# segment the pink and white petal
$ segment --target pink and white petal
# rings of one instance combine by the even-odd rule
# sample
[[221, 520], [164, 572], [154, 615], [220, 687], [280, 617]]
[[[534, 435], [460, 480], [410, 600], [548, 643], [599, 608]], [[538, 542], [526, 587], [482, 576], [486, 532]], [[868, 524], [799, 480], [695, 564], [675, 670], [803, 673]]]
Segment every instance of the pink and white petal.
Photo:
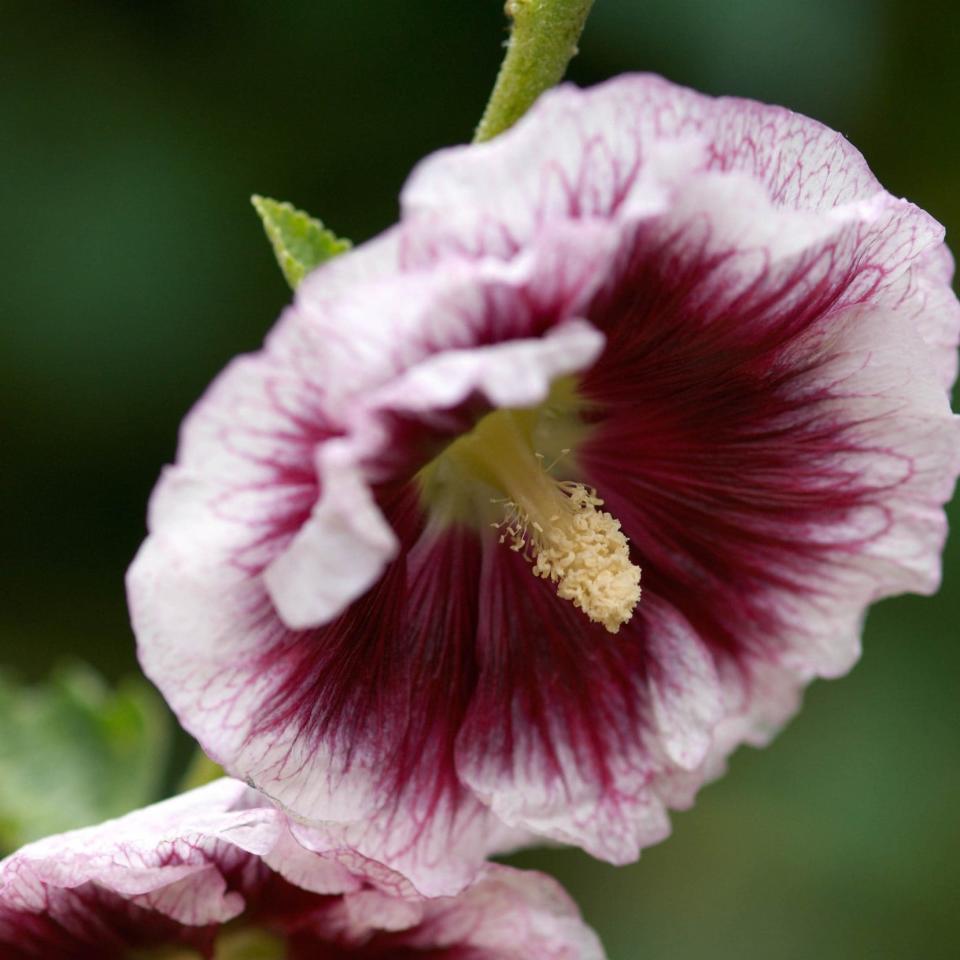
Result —
[[397, 937], [399, 942], [419, 949], [453, 947], [472, 948], [499, 960], [603, 960], [605, 955], [597, 936], [583, 921], [575, 905], [555, 881], [540, 873], [519, 871], [496, 865], [489, 865], [475, 884], [456, 899], [427, 901], [422, 922], [407, 934]]
[[[342, 425], [331, 416], [326, 384], [318, 376], [313, 352], [304, 345], [292, 320], [282, 320], [271, 334], [263, 352], [236, 360], [217, 378], [186, 419], [182, 428], [176, 466], [166, 471], [151, 500], [149, 524], [163, 542], [137, 557], [127, 579], [132, 600], [156, 587], [156, 580], [171, 568], [187, 591], [207, 573], [211, 581], [221, 576], [222, 584], [211, 583], [211, 589], [228, 591], [251, 570], [259, 572], [307, 519], [319, 493], [314, 460], [318, 445], [342, 432]], [[320, 269], [320, 286], [328, 297], [336, 298], [355, 285], [393, 272], [396, 256], [395, 231]], [[148, 604], [134, 604], [134, 620]], [[208, 562], [224, 556], [227, 563]]]
[[127, 575], [128, 598], [142, 664], [149, 677], [157, 682], [182, 720], [205, 744], [218, 761], [240, 748], [251, 708], [265, 693], [265, 678], [252, 674], [248, 664], [257, 652], [263, 622], [254, 581], [264, 566], [284, 547], [309, 516], [319, 492], [314, 466], [315, 446], [336, 431], [318, 406], [318, 393], [266, 354], [236, 360], [215, 382], [184, 423], [177, 466], [166, 469], [151, 499], [149, 525], [153, 533], [142, 546]]
[[617, 249], [618, 228], [600, 220], [591, 224], [559, 223], [550, 236], [520, 252], [509, 264], [498, 260], [447, 263], [443, 270], [413, 269], [333, 295], [324, 288], [324, 267], [303, 285], [268, 344], [271, 354], [297, 363], [297, 357], [311, 357], [311, 367], [297, 366], [298, 375], [309, 384], [323, 384], [323, 405], [329, 420], [348, 424], [369, 395], [435, 354], [539, 335], [553, 324], [580, 314], [580, 308], [589, 301]]
[[[289, 823], [281, 833], [275, 845], [261, 857], [262, 862], [290, 884], [300, 889], [324, 896], [343, 894], [362, 889], [364, 885], [364, 878], [344, 865], [335, 854], [323, 848], [315, 850], [299, 842], [290, 830], [296, 825]], [[261, 798], [261, 803], [266, 803], [265, 798]]]
[[954, 275], [954, 259], [947, 247], [941, 244], [931, 248], [915, 259], [910, 270], [882, 301], [906, 319], [912, 319], [920, 336], [933, 349], [932, 360], [939, 373], [940, 381], [949, 393], [957, 377], [958, 349], [960, 338], [960, 304], [950, 285]]
[[0, 946], [4, 960], [124, 960], [141, 949], [149, 951], [159, 945], [169, 949], [181, 948], [191, 955], [211, 956], [217, 929], [215, 925], [187, 926], [154, 911], [142, 908], [116, 894], [89, 883], [75, 888], [49, 890], [43, 911], [36, 913], [8, 908], [0, 903]]
[[717, 656], [718, 673], [721, 677], [725, 708], [723, 720], [715, 727], [712, 757], [706, 765], [707, 769], [734, 747], [743, 742], [756, 747], [766, 746], [800, 706], [802, 691], [811, 678], [809, 671], [792, 671], [779, 663], [758, 657], [745, 661], [741, 657]]
[[[533, 576], [522, 556], [494, 545], [485, 554], [481, 585], [483, 600], [477, 635], [478, 678], [457, 742], [458, 776], [507, 824], [564, 842], [575, 844], [604, 859], [621, 864], [635, 858], [640, 847], [663, 839], [670, 830], [662, 802], [650, 786], [664, 762], [652, 713], [647, 660], [642, 633], [633, 622], [621, 630], [613, 644], [601, 626], [586, 623], [570, 604], [557, 604], [553, 586]], [[703, 749], [696, 734], [684, 745], [691, 753]], [[644, 616], [654, 613], [646, 604]]]
[[[457, 784], [449, 757], [468, 677], [462, 671], [473, 638], [468, 628], [475, 590], [473, 544], [461, 536], [436, 542], [428, 532], [421, 546], [409, 549], [364, 602], [353, 607], [337, 622], [312, 633], [290, 634], [278, 622], [255, 660], [245, 665], [251, 672], [274, 673], [274, 684], [248, 721], [250, 732], [230, 762], [305, 825], [321, 831], [318, 841], [306, 844], [316, 849], [349, 849], [407, 875], [427, 895], [456, 892], [469, 882], [487, 853], [517, 844], [516, 836]], [[397, 594], [396, 576], [405, 578], [407, 589]]]
[[375, 283], [394, 274], [397, 268], [400, 252], [398, 227], [392, 226], [371, 239], [341, 255], [326, 261], [306, 275], [297, 289], [312, 288], [309, 298], [320, 307], [327, 300], [336, 300], [360, 286]]
[[[227, 766], [244, 750], [252, 720], [276, 684], [271, 677], [255, 669], [265, 635], [270, 636], [272, 626], [267, 617], [274, 615], [263, 586], [242, 570], [222, 561], [211, 568], [205, 555], [179, 539], [174, 532], [158, 532], [146, 541], [128, 575], [129, 605], [139, 644], [139, 658], [144, 671], [158, 686], [185, 728], [203, 744], [206, 751], [219, 764]], [[166, 602], [173, 593], [178, 597], [177, 605]]]
[[264, 582], [281, 620], [294, 631], [328, 623], [375, 584], [400, 547], [397, 537], [377, 507], [372, 492], [365, 482], [361, 465], [363, 439], [359, 442], [344, 439], [328, 441], [317, 451], [317, 469], [322, 491], [310, 517], [264, 571]]
[[329, 939], [359, 947], [368, 944], [373, 936], [409, 930], [422, 922], [424, 915], [423, 901], [398, 899], [374, 889], [368, 889], [346, 895], [334, 910], [329, 911], [323, 919], [323, 932]]
[[648, 176], [661, 144], [697, 141], [703, 145], [697, 169], [740, 173], [761, 184], [774, 205], [816, 211], [869, 198], [880, 189], [860, 153], [839, 134], [791, 111], [735, 98], [710, 98], [651, 75], [630, 75], [584, 90], [565, 85], [545, 94], [519, 124], [491, 143], [442, 151], [420, 163], [406, 185], [402, 197], [404, 221], [429, 225], [424, 238], [405, 238], [404, 255], [407, 260], [432, 256], [445, 249], [468, 255], [510, 256], [550, 220], [618, 217], [627, 208], [656, 210], [658, 192]]
[[947, 530], [942, 506], [951, 498], [960, 464], [960, 419], [953, 414], [939, 376], [939, 346], [929, 343], [909, 313], [869, 307], [853, 310], [843, 318], [831, 361], [825, 365], [820, 376], [832, 380], [836, 406], [856, 424], [860, 453], [853, 461], [862, 482], [885, 495], [877, 504], [884, 521], [881, 532], [864, 539], [863, 549], [850, 559], [850, 568], [863, 579], [862, 604], [904, 591], [931, 593], [939, 587], [941, 570], [940, 558]]
[[274, 846], [281, 830], [279, 814], [272, 808], [234, 810], [248, 788], [238, 781], [220, 780], [206, 787], [103, 824], [51, 837], [26, 846], [0, 865], [0, 896], [7, 907], [32, 912], [48, 909], [51, 890], [74, 889], [90, 883], [187, 925], [200, 925], [224, 922], [239, 914], [244, 904], [240, 894], [228, 891], [219, 864], [232, 856], [231, 849], [262, 855]]
[[[243, 915], [242, 923], [284, 936], [291, 950], [355, 948], [365, 956], [369, 947], [402, 948], [412, 944], [454, 949], [498, 947], [508, 925], [521, 949], [534, 950], [505, 956], [577, 957], [574, 953], [539, 950], [594, 942], [569, 901], [544, 878], [537, 879], [500, 868], [488, 868], [480, 882], [460, 897], [426, 901], [409, 879], [320, 831], [300, 831], [261, 796], [238, 781], [223, 780], [114, 821], [30, 845], [0, 864], [0, 954], [13, 960], [70, 960], [95, 956], [115, 960], [143, 950], [190, 948], [212, 957], [218, 927]], [[490, 890], [492, 869], [501, 887], [508, 879], [513, 889], [509, 898]]]
[[[299, 761], [287, 735], [250, 746], [247, 739], [260, 707], [276, 687], [276, 679], [259, 668], [264, 646], [286, 631], [274, 612], [260, 574], [309, 518], [320, 488], [314, 462], [317, 443], [328, 433], [321, 411], [306, 412], [288, 402], [274, 405], [276, 364], [268, 353], [238, 361], [222, 375], [186, 421], [180, 464], [165, 473], [151, 501], [151, 536], [142, 547], [128, 575], [129, 602], [144, 670], [160, 687], [185, 726], [202, 741], [213, 758], [227, 766], [236, 760], [242, 775], [277, 760], [263, 757], [265, 751], [287, 763]], [[251, 396], [253, 406], [281, 412], [280, 421], [261, 431], [254, 416], [233, 420], [232, 410], [238, 396]], [[351, 816], [363, 816], [363, 804], [344, 790], [341, 807]], [[288, 391], [300, 399], [310, 394], [309, 388]], [[230, 459], [230, 469], [224, 469], [223, 457]]]
[[670, 764], [689, 772], [701, 766], [713, 744], [713, 732], [718, 722], [724, 717], [722, 688], [715, 661], [708, 647], [677, 611], [663, 609], [647, 632], [645, 641], [648, 649], [648, 682], [651, 716], [663, 753]]
[[552, 879], [539, 873], [519, 871], [497, 865], [487, 865], [475, 883], [457, 896], [414, 901], [395, 899], [377, 890], [367, 890], [345, 896], [313, 915], [310, 932], [321, 942], [333, 942], [362, 956], [379, 957], [413, 954], [494, 958], [502, 960], [603, 960], [604, 953], [595, 933], [583, 922], [575, 905]]
[[364, 821], [292, 824], [291, 831], [297, 842], [306, 849], [323, 853], [389, 895], [407, 899], [453, 895], [467, 887], [475, 878], [484, 860], [490, 855], [510, 852], [532, 841], [529, 831], [506, 825], [484, 804], [465, 793], [437, 809], [430, 797], [411, 790], [393, 809], [377, 812]]
[[370, 402], [372, 408], [412, 415], [455, 409], [473, 396], [482, 397], [491, 408], [532, 408], [545, 400], [555, 379], [587, 369], [599, 355], [604, 345], [604, 336], [585, 320], [571, 319], [553, 327], [538, 339], [519, 339], [466, 350], [450, 350], [431, 356], [373, 395]]

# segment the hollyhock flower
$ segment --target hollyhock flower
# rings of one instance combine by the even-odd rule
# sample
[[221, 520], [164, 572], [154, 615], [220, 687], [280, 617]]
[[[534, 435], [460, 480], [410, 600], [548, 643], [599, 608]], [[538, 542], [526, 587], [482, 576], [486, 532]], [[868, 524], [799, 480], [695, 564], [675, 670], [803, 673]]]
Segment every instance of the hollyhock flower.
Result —
[[291, 958], [324, 957], [393, 958], [409, 956], [509, 960], [602, 960], [602, 948], [562, 890], [546, 876], [488, 864], [475, 884], [457, 897], [424, 901], [406, 879], [342, 847], [330, 846], [330, 837], [292, 825], [281, 812], [239, 781], [225, 779], [113, 821], [35, 842], [0, 863], [0, 955], [6, 960], [117, 960], [130, 958]]
[[567, 86], [544, 96], [522, 122], [492, 143], [443, 151], [421, 163], [404, 190], [401, 224], [309, 276], [259, 353], [233, 361], [186, 419], [175, 466], [165, 472], [150, 503], [150, 535], [129, 573], [129, 594], [142, 665], [211, 755], [309, 821], [337, 822], [358, 850], [402, 870], [430, 894], [465, 884], [481, 855], [533, 834], [575, 844], [617, 863], [668, 833], [667, 808], [685, 806], [737, 743], [763, 743], [794, 710], [806, 682], [843, 673], [856, 661], [866, 606], [885, 595], [936, 590], [948, 499], [960, 465], [957, 423], [949, 409], [960, 317], [941, 226], [916, 206], [887, 194], [842, 136], [786, 110], [737, 99], [711, 99], [650, 76], [628, 76], [584, 92]]

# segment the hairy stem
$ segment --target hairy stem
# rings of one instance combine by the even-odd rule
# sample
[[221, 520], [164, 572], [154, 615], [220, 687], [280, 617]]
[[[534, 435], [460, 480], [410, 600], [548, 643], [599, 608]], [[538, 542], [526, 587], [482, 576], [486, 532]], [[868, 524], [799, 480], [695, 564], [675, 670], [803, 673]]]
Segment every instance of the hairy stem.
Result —
[[474, 136], [474, 142], [487, 141], [513, 125], [527, 110], [542, 92], [561, 80], [568, 64], [577, 51], [577, 43], [594, 0], [507, 0], [506, 12], [513, 22], [507, 51], [486, 109]]

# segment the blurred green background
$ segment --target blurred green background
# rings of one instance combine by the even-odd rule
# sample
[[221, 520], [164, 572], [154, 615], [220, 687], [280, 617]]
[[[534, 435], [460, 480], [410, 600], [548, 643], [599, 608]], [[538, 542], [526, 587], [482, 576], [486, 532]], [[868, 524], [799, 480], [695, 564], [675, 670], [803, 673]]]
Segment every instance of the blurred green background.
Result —
[[[493, 81], [505, 32], [500, 0], [279, 0], [275, 3], [201, 0], [0, 0], [0, 300], [3, 544], [2, 662], [29, 680], [43, 678], [65, 655], [85, 659], [113, 679], [136, 671], [123, 594], [122, 574], [143, 535], [145, 502], [161, 464], [172, 459], [178, 422], [212, 376], [236, 353], [256, 347], [289, 295], [247, 198], [253, 191], [291, 200], [359, 242], [395, 220], [398, 190], [415, 160], [438, 147], [468, 140]], [[703, 791], [695, 810], [675, 816], [675, 835], [630, 867], [615, 869], [570, 850], [523, 854], [517, 861], [551, 870], [569, 887], [615, 960], [798, 958], [952, 958], [960, 955], [960, 644], [960, 541], [955, 537], [946, 555], [946, 587], [937, 598], [891, 600], [870, 615], [863, 661], [848, 679], [813, 686], [803, 712], [769, 751], [738, 753], [726, 778]], [[930, 210], [953, 231], [960, 229], [960, 12], [923, 0], [598, 0], [570, 75], [584, 85], [627, 70], [648, 69], [701, 89], [783, 103], [841, 130], [862, 149], [885, 186]], [[168, 775], [187, 753], [183, 740]]]

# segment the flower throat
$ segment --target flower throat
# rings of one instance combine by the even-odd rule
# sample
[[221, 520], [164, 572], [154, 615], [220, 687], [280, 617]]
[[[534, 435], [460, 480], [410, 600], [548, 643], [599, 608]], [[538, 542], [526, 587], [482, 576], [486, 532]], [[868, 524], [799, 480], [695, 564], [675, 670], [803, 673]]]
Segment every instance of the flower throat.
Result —
[[503, 497], [491, 499], [500, 516], [490, 524], [499, 531], [499, 543], [522, 554], [530, 563], [533, 574], [557, 584], [557, 596], [572, 603], [590, 619], [615, 634], [631, 617], [640, 597], [640, 569], [630, 561], [628, 541], [617, 519], [600, 508], [603, 503], [596, 491], [579, 482], [554, 479], [540, 454], [536, 453], [523, 420], [528, 411], [499, 410], [485, 417], [471, 432], [455, 441], [442, 456], [465, 466], [473, 476], [503, 493]]

